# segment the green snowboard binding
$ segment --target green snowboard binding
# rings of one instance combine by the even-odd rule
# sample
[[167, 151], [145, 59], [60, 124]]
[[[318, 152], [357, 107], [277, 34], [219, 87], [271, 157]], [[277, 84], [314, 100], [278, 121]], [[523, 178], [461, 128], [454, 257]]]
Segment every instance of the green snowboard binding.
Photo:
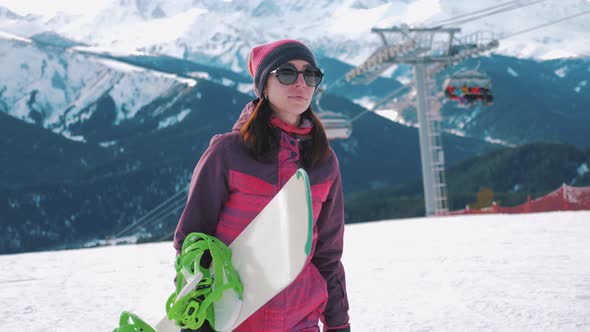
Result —
[[[213, 307], [213, 303], [219, 300], [225, 291], [233, 290], [241, 300], [243, 293], [243, 288], [238, 275], [231, 263], [231, 251], [223, 242], [214, 237], [200, 233], [190, 233], [184, 241], [181, 253], [176, 257], [175, 268], [177, 272], [176, 289], [166, 302], [167, 317], [172, 320], [182, 329], [191, 329], [196, 330], [200, 328], [207, 319], [211, 327], [215, 327], [215, 317]], [[120, 320], [120, 327], [112, 332], [155, 332], [157, 331], [135, 315], [128, 312], [122, 312]], [[207, 267], [201, 265], [203, 256], [206, 252], [212, 259], [212, 271]]]
[[141, 319], [136, 315], [129, 312], [125, 311], [121, 313], [120, 319], [119, 328], [114, 329], [113, 332], [157, 332], [152, 327]]

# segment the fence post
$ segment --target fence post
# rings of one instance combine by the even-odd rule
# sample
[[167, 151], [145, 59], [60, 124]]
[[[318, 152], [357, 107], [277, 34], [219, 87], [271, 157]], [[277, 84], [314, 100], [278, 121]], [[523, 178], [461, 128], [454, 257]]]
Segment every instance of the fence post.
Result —
[[532, 206], [530, 194], [527, 197], [527, 201], [524, 206], [524, 213], [531, 213], [532, 211]]
[[563, 210], [569, 210], [569, 205], [567, 191], [567, 187], [565, 183], [562, 184], [563, 198]]

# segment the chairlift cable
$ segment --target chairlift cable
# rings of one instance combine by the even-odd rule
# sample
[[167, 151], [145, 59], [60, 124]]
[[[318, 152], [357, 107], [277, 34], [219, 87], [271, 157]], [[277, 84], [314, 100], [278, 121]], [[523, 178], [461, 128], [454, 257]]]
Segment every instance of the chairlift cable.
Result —
[[491, 10], [513, 5], [524, 1], [531, 1], [529, 0], [518, 0], [514, 1], [511, 1], [507, 2], [497, 5], [481, 9], [475, 11], [462, 14], [449, 18], [434, 22], [429, 24], [431, 26], [437, 26], [446, 25], [453, 21], [484, 12]]
[[[370, 112], [375, 112], [377, 108], [387, 101], [391, 99], [396, 96], [404, 90], [412, 87], [408, 85], [402, 85], [402, 86], [390, 93], [385, 97], [378, 102], [371, 108], [363, 111], [348, 120], [351, 124], [366, 114]], [[342, 83], [346, 77], [346, 73], [339, 78], [330, 84], [324, 89], [320, 91], [316, 97], [315, 102], [316, 107], [317, 105], [318, 112], [322, 112], [324, 111], [320, 104], [320, 100], [322, 95], [332, 88]]]
[[323, 94], [334, 87], [338, 86], [344, 80], [346, 75], [345, 74], [341, 76], [341, 77], [329, 84], [324, 88], [320, 90], [318, 90], [318, 93], [315, 98], [315, 103], [318, 112], [323, 112], [324, 110], [320, 104], [320, 100]]
[[174, 231], [167, 233], [165, 236], [161, 237], [157, 240], [157, 242], [161, 242], [166, 240], [171, 237], [175, 234], [175, 231]]
[[402, 86], [392, 92], [385, 97], [383, 98], [372, 107], [358, 114], [352, 118], [350, 119], [350, 123], [352, 123], [356, 121], [366, 114], [370, 112], [375, 112], [377, 108], [381, 106], [385, 102], [392, 99], [404, 90], [412, 87], [408, 85], [402, 85]]
[[[498, 5], [489, 7], [471, 12], [463, 14], [450, 18], [429, 24], [432, 26], [451, 25], [457, 24], [456, 20], [457, 21], [466, 22], [484, 17], [489, 16], [507, 11], [513, 10], [545, 1], [543, 0], [533, 0], [531, 3], [531, 0], [518, 0], [508, 2]], [[475, 17], [469, 17], [474, 15], [480, 15]]]
[[535, 0], [535, 1], [527, 3], [519, 4], [509, 7], [501, 9], [496, 10], [491, 12], [468, 18], [456, 21], [446, 24], [447, 25], [461, 25], [461, 24], [476, 20], [494, 15], [526, 7], [540, 3], [546, 1], [544, 0]]
[[[157, 217], [159, 218], [154, 218], [147, 222], [141, 225], [143, 227], [149, 227], [148, 231], [153, 228], [151, 227], [165, 221], [172, 215], [176, 212], [180, 210], [185, 206], [185, 202], [178, 202], [180, 203], [175, 206], [173, 206], [162, 213]], [[134, 231], [138, 231], [139, 228]]]
[[138, 231], [142, 227], [152, 225], [162, 221], [171, 214], [176, 211], [182, 208], [185, 204], [185, 197], [179, 197], [181, 198], [172, 202], [165, 206], [160, 206], [155, 213], [150, 214], [150, 217], [146, 218], [142, 217], [143, 218], [141, 222], [133, 224], [124, 231], [126, 232], [119, 232], [116, 237], [120, 237], [124, 234], [131, 234]]
[[526, 33], [552, 25], [577, 17], [588, 14], [590, 13], [590, 10], [589, 10], [581, 12], [565, 17], [552, 21], [536, 26], [532, 27], [519, 31], [506, 35], [499, 37], [498, 40], [501, 40], [509, 38], [518, 35]]
[[111, 236], [114, 238], [120, 237], [120, 236], [137, 227], [142, 224], [154, 214], [159, 212], [158, 211], [166, 206], [166, 205], [175, 203], [171, 201], [176, 200], [184, 194], [186, 193], [186, 190], [181, 190], [171, 196], [166, 200], [150, 211], [142, 216], [134, 223], [129, 225], [122, 230]]
[[162, 221], [166, 219], [169, 215], [175, 212], [184, 207], [186, 203], [184, 197], [170, 204], [164, 208], [160, 209], [159, 212], [143, 222], [142, 224], [136, 227], [143, 226], [152, 225]]

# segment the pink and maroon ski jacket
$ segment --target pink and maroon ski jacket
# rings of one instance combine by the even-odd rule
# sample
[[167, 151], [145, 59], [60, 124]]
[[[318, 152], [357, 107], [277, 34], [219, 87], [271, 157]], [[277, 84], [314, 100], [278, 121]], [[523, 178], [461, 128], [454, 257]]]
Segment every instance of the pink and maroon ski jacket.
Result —
[[[201, 232], [213, 235], [229, 245], [269, 202], [291, 176], [301, 167], [299, 145], [302, 138], [275, 127], [276, 134], [280, 136], [280, 151], [274, 160], [265, 162], [257, 161], [252, 157], [239, 136], [239, 130], [245, 123], [256, 105], [252, 102], [245, 107], [232, 132], [215, 136], [195, 167], [190, 186], [187, 203], [176, 229], [174, 243], [177, 253], [181, 249], [183, 240], [190, 232]], [[294, 282], [257, 311], [234, 331], [241, 332], [318, 331], [318, 320], [322, 320], [325, 330], [349, 327], [348, 305], [344, 269], [341, 263], [344, 226], [343, 197], [340, 172], [336, 156], [331, 149], [331, 156], [313, 168], [305, 169], [310, 179], [314, 221], [311, 259]]]

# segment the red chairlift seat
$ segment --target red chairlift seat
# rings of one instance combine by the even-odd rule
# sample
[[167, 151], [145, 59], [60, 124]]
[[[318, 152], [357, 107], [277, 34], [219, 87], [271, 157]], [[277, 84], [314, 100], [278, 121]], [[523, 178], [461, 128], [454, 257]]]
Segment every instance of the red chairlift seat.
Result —
[[491, 93], [491, 79], [487, 74], [474, 70], [469, 70], [456, 73], [444, 81], [443, 86], [446, 97], [452, 100], [458, 100], [462, 105], [469, 104], [473, 104], [478, 101], [485, 106], [490, 105], [493, 101], [493, 97]]

